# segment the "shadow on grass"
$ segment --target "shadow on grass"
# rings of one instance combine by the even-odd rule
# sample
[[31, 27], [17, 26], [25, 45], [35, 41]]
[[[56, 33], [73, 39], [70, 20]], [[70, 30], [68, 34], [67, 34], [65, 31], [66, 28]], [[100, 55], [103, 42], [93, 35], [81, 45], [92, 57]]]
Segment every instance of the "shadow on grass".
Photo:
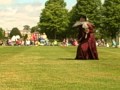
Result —
[[97, 59], [86, 59], [88, 60], [84, 59], [80, 59], [70, 58], [57, 58], [60, 60], [70, 60], [83, 61], [97, 61]]
[[76, 60], [73, 58], [57, 58], [60, 60]]

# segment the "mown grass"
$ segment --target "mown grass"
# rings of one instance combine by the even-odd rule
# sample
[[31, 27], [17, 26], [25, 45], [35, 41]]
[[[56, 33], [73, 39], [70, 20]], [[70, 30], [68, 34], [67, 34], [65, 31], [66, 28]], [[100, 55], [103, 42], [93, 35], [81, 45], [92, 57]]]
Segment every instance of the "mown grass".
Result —
[[0, 47], [0, 90], [120, 90], [120, 49], [116, 48], [109, 48], [99, 47], [98, 49], [99, 55], [99, 59], [101, 60], [84, 60], [86, 61], [80, 60], [74, 60], [74, 59], [76, 52], [76, 47], [45, 47], [41, 46], [39, 47], [32, 46], [28, 47]]

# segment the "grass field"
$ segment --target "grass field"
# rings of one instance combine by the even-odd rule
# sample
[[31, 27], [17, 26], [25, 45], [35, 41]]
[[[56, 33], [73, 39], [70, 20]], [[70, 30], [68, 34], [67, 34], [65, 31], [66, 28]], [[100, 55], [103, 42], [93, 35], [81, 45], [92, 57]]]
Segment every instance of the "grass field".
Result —
[[100, 61], [94, 60], [84, 60], [86, 61], [80, 60], [74, 60], [75, 55], [76, 51], [76, 47], [53, 47], [41, 46], [39, 47], [31, 46], [29, 47], [0, 47], [0, 90], [120, 90], [120, 49], [116, 48], [107, 48], [99, 47], [98, 49]]

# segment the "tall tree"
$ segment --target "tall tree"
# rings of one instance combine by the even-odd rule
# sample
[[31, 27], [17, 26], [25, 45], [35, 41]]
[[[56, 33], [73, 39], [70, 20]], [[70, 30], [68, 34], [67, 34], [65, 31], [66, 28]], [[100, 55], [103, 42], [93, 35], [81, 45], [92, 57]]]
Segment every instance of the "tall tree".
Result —
[[28, 25], [24, 25], [23, 28], [24, 26], [24, 30], [30, 30], [30, 26]]
[[31, 29], [31, 33], [33, 33], [37, 31], [38, 32], [40, 32], [40, 28], [37, 27], [39, 26], [33, 26]]
[[[90, 21], [95, 24], [96, 27], [99, 27], [101, 18], [101, 7], [102, 3], [101, 5], [101, 0], [77, 0], [77, 3], [76, 4], [69, 13], [70, 17], [69, 16], [70, 22], [69, 27], [70, 25], [70, 29], [73, 29], [71, 28], [74, 23], [78, 20], [79, 20], [81, 15], [86, 15], [88, 17], [89, 21]], [[73, 32], [75, 31], [70, 31]]]
[[22, 37], [21, 33], [18, 28], [17, 29], [16, 27], [12, 29], [10, 33], [10, 37], [11, 37], [15, 35], [20, 35], [18, 36]]
[[120, 0], [105, 0], [103, 7], [103, 25], [102, 26], [103, 28], [101, 32], [105, 34], [107, 37], [116, 38], [117, 34], [118, 35], [120, 31]]
[[3, 39], [4, 37], [4, 31], [1, 27], [0, 29], [0, 39]]
[[46, 2], [45, 5], [46, 6], [54, 2], [56, 2], [63, 7], [67, 6], [65, 5], [67, 4], [63, 1], [65, 0], [50, 0]]
[[56, 35], [58, 39], [58, 36], [62, 36], [64, 33], [68, 25], [69, 20], [68, 19], [68, 12], [66, 8], [65, 9], [66, 3], [65, 4], [64, 0], [48, 0], [45, 4], [45, 8], [44, 8], [42, 13], [41, 14], [40, 20], [39, 23], [39, 27], [41, 28], [41, 32], [45, 32], [48, 36], [50, 38], [56, 38]]

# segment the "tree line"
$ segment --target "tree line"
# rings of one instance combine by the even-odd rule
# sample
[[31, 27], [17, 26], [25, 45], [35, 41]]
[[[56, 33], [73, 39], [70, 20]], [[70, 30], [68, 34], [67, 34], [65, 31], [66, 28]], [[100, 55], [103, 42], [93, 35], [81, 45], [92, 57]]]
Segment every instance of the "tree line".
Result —
[[[48, 38], [55, 39], [59, 39], [67, 37], [76, 37], [77, 33], [77, 29], [76, 31], [75, 28], [72, 27], [75, 22], [78, 21], [81, 15], [85, 15], [89, 18], [87, 19], [94, 24], [96, 28], [95, 27], [96, 38], [116, 38], [118, 35], [120, 31], [120, 0], [104, 0], [104, 3], [101, 3], [101, 0], [77, 0], [77, 3], [73, 6], [71, 10], [66, 9], [66, 4], [64, 0], [49, 0], [45, 2], [45, 7], [42, 11], [42, 13], [40, 13], [40, 17], [39, 21], [36, 26], [32, 27], [31, 29], [31, 33], [36, 31], [43, 33], [43, 32], [47, 34]], [[0, 38], [2, 38], [4, 33], [2, 28], [0, 28]], [[15, 30], [12, 30], [15, 34], [16, 30], [15, 32], [16, 29], [18, 32], [16, 33], [20, 33], [19, 32], [17, 29], [18, 28], [12, 28]], [[14, 35], [12, 34], [11, 34], [9, 35]]]
[[77, 4], [72, 7], [72, 10], [68, 11], [66, 8], [66, 4], [64, 0], [49, 0], [45, 3], [45, 7], [40, 15], [40, 19], [38, 24], [39, 25], [37, 26], [41, 28], [41, 32], [45, 32], [48, 36], [48, 37], [53, 38], [73, 37], [75, 37], [77, 33], [77, 31], [72, 27], [75, 22], [79, 19], [81, 15], [85, 15], [88, 17], [89, 21], [93, 23], [96, 27], [95, 31], [97, 39], [98, 38], [116, 38], [120, 31], [120, 0], [105, 0], [104, 3], [101, 3], [101, 0], [77, 0]]

